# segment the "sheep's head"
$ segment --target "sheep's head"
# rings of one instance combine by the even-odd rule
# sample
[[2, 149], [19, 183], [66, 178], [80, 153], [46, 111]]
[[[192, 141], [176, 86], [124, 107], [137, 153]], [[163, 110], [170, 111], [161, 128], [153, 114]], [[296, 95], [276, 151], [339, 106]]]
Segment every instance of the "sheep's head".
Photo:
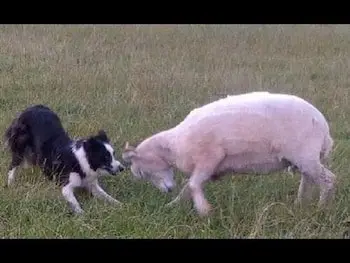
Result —
[[176, 184], [174, 178], [174, 174], [173, 170], [167, 162], [165, 162], [157, 152], [143, 144], [142, 148], [130, 146], [128, 142], [127, 142], [124, 148], [122, 155], [123, 160], [130, 165], [131, 171], [134, 177], [138, 179], [142, 179], [150, 182], [156, 187], [160, 190], [164, 192], [170, 192], [174, 188]]

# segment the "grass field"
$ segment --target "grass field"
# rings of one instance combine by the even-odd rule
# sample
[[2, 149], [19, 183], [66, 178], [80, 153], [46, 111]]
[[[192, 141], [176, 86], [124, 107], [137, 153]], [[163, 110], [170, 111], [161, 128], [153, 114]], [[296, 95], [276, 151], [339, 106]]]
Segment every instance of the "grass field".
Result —
[[[58, 188], [41, 176], [37, 169], [22, 170], [11, 189], [0, 188], [0, 236], [7, 238], [19, 237], [64, 238], [267, 238], [340, 238], [347, 227], [350, 203], [350, 75], [350, 31], [347, 25], [311, 26], [244, 25], [218, 26], [213, 25], [197, 26], [66, 26], [62, 25], [14, 26], [0, 26], [0, 129], [1, 135], [15, 114], [30, 104], [43, 103], [53, 108], [60, 116], [65, 127], [73, 137], [87, 136], [101, 128], [106, 130], [116, 148], [119, 158], [125, 142], [136, 143], [156, 132], [172, 127], [180, 121], [195, 107], [227, 95], [256, 90], [264, 90], [296, 94], [314, 103], [329, 120], [335, 145], [330, 167], [337, 176], [338, 182], [335, 202], [329, 211], [318, 211], [314, 205], [303, 211], [293, 206], [299, 183], [299, 173], [293, 176], [283, 173], [263, 177], [227, 176], [221, 181], [206, 185], [206, 196], [216, 210], [210, 218], [198, 218], [190, 202], [171, 208], [163, 207], [178, 193], [163, 194], [150, 184], [132, 180], [129, 170], [117, 177], [105, 177], [100, 184], [113, 196], [125, 204], [121, 207], [115, 207], [90, 197], [83, 192], [76, 194], [87, 214], [82, 217], [69, 216], [69, 209]], [[6, 183], [9, 153], [0, 151], [1, 185]], [[179, 187], [185, 178], [177, 172]]]

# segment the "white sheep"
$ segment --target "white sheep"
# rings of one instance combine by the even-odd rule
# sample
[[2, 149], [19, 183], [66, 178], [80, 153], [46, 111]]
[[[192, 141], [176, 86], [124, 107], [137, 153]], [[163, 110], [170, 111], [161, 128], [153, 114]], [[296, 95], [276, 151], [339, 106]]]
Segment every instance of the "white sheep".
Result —
[[326, 204], [334, 194], [335, 175], [324, 166], [333, 146], [328, 124], [322, 113], [305, 100], [293, 95], [277, 94], [266, 92], [254, 92], [227, 97], [192, 110], [183, 121], [173, 128], [160, 132], [146, 139], [135, 148], [126, 143], [123, 153], [123, 159], [131, 164], [131, 171], [134, 176], [151, 181], [156, 187], [165, 192], [172, 190], [175, 185], [173, 167], [191, 176], [178, 196], [167, 205], [177, 203], [180, 199], [192, 197], [195, 207], [200, 215], [207, 215], [211, 208], [203, 193], [203, 184], [209, 180], [213, 180], [229, 172], [241, 174], [255, 173], [262, 174], [277, 171], [291, 167], [295, 167], [301, 172], [301, 180], [298, 193], [297, 203], [310, 198], [310, 187], [315, 184], [320, 186], [320, 206]]

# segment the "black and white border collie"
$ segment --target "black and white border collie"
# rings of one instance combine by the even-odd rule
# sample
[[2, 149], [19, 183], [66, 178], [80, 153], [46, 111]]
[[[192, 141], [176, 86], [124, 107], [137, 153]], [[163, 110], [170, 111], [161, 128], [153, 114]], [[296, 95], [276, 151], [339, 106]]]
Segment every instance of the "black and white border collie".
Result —
[[74, 213], [80, 214], [84, 212], [75, 197], [74, 192], [74, 188], [85, 188], [94, 196], [116, 204], [121, 204], [120, 202], [109, 195], [99, 186], [98, 180], [99, 176], [111, 174], [115, 175], [125, 169], [123, 165], [115, 158], [115, 153], [105, 132], [101, 130], [95, 135], [84, 139], [74, 140], [70, 138], [68, 134], [64, 129], [59, 118], [56, 113], [46, 106], [38, 104], [27, 108], [16, 118], [15, 118], [5, 132], [6, 145], [10, 150], [12, 155], [12, 159], [9, 167], [7, 187], [11, 185], [15, 178], [15, 172], [21, 166], [35, 165], [39, 166], [44, 174], [50, 179], [55, 179], [57, 183], [61, 186], [62, 194], [73, 210]]

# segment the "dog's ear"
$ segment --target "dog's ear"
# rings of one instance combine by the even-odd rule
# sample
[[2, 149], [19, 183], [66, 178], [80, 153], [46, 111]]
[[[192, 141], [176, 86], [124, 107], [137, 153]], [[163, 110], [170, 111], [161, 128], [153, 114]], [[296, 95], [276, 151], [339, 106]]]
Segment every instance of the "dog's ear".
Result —
[[102, 129], [98, 131], [96, 138], [100, 139], [102, 141], [109, 143], [109, 139], [106, 133], [103, 129]]
[[92, 136], [90, 137], [84, 141], [84, 148], [87, 150], [89, 150], [93, 152], [98, 146], [99, 148], [100, 143], [96, 138], [95, 136]]
[[137, 154], [136, 149], [132, 146], [130, 146], [128, 142], [126, 142], [122, 155], [123, 160], [127, 163], [131, 163], [133, 158], [137, 157]]

